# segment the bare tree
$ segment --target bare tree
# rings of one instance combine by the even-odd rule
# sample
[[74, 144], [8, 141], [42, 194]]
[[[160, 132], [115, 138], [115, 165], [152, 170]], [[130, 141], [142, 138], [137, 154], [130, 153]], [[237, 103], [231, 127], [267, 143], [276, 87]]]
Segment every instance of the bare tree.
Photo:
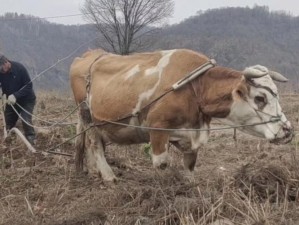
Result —
[[142, 40], [163, 24], [164, 20], [172, 15], [174, 4], [173, 0], [85, 0], [85, 3], [81, 9], [82, 13], [87, 21], [94, 23], [97, 29], [103, 36], [114, 52], [120, 54], [125, 55], [135, 51], [145, 44]]

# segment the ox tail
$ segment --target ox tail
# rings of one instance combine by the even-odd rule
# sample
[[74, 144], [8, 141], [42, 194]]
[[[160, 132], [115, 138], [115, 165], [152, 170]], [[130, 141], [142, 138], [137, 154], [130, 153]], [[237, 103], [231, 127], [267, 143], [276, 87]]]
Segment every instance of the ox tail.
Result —
[[85, 149], [85, 142], [86, 132], [84, 132], [79, 136], [77, 137], [76, 142], [76, 147], [75, 160], [75, 164], [76, 172], [79, 173], [83, 172], [83, 165]]
[[75, 164], [76, 172], [79, 173], [83, 171], [83, 165], [85, 153], [86, 145], [89, 144], [85, 142], [87, 142], [87, 135], [85, 129], [91, 122], [91, 117], [89, 109], [87, 105], [88, 104], [82, 104], [80, 105], [80, 109], [78, 114], [79, 120], [77, 126], [77, 134], [81, 134], [76, 138], [76, 142], [75, 147], [76, 147], [75, 160]]

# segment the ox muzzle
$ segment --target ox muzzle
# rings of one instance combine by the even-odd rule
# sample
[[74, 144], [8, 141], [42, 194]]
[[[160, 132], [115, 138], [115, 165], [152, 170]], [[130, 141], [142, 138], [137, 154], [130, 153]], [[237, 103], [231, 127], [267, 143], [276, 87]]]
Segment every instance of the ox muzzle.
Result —
[[280, 130], [276, 135], [274, 139], [270, 140], [270, 143], [277, 144], [277, 145], [282, 144], [286, 144], [292, 141], [292, 140], [294, 136], [294, 130], [292, 126], [291, 126], [289, 121], [287, 121], [287, 122], [283, 124]]

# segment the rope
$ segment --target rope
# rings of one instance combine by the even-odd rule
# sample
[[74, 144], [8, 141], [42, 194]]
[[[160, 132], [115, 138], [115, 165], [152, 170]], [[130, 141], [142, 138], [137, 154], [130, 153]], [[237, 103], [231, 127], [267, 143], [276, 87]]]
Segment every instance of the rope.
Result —
[[71, 157], [72, 155], [67, 153], [52, 151], [55, 149], [56, 149], [66, 143], [70, 141], [84, 133], [90, 129], [94, 127], [95, 126], [90, 126], [81, 132], [77, 134], [63, 142], [45, 151], [37, 152], [35, 153], [42, 153], [40, 154], [47, 153], [61, 155], [65, 156], [69, 156]]
[[[19, 90], [19, 91], [23, 89], [30, 83], [31, 83], [42, 75], [49, 70], [54, 67], [61, 62], [69, 58], [81, 48], [86, 45], [92, 42], [97, 39], [99, 38], [97, 37], [89, 41], [85, 43], [84, 43], [75, 49], [71, 52], [65, 57], [61, 59], [60, 59], [54, 64], [38, 74], [26, 84], [22, 87]], [[73, 113], [80, 105], [81, 104], [79, 104], [74, 111], [73, 111], [62, 120], [52, 124], [53, 123], [48, 121], [44, 121], [41, 119], [38, 120], [48, 123], [53, 125], [46, 127], [41, 127], [33, 126], [32, 124], [28, 124], [28, 122], [23, 119], [13, 106], [12, 107], [13, 109], [21, 119], [24, 122], [28, 125], [35, 128], [50, 128], [56, 125], [65, 119]], [[27, 113], [37, 118], [39, 117], [37, 117], [27, 111], [22, 107], [18, 104], [16, 103], [19, 107]], [[60, 124], [63, 125], [73, 125], [71, 124]]]
[[[72, 155], [67, 153], [52, 151], [55, 149], [70, 141], [79, 136], [90, 129], [96, 126], [102, 126], [106, 124], [107, 123], [129, 127], [133, 127], [134, 128], [151, 130], [166, 131], [205, 131], [218, 130], [233, 129], [248, 126], [252, 126], [264, 124], [277, 121], [277, 119], [275, 120], [271, 120], [259, 123], [250, 124], [244, 125], [231, 126], [223, 127], [219, 127], [203, 129], [176, 129], [160, 128], [148, 127], [132, 125], [113, 121], [104, 121], [104, 123], [100, 124], [93, 124], [81, 132], [70, 138], [59, 144], [54, 147], [48, 149], [48, 150], [40, 152], [35, 152], [38, 153], [47, 153], [60, 155], [72, 157]], [[299, 135], [299, 134], [295, 134], [295, 136]]]
[[271, 119], [268, 121], [264, 121], [264, 122], [248, 124], [231, 126], [222, 127], [208, 128], [201, 128], [197, 129], [193, 128], [184, 128], [180, 129], [168, 128], [158, 128], [154, 127], [140, 126], [128, 124], [123, 123], [114, 121], [109, 121], [105, 120], [104, 123], [96, 124], [92, 125], [95, 126], [102, 126], [108, 123], [111, 124], [129, 127], [135, 128], [148, 130], [165, 131], [203, 131], [222, 130], [231, 129], [245, 127], [249, 126], [253, 126], [265, 124], [279, 121], [279, 119]]
[[17, 106], [25, 112], [38, 120], [46, 123], [51, 124], [51, 126], [44, 127], [46, 128], [50, 128], [57, 125], [73, 125], [78, 123], [61, 123], [68, 118], [79, 108], [82, 103], [85, 103], [83, 102], [82, 102], [68, 114], [62, 119], [56, 122], [52, 121], [48, 121], [44, 120], [29, 112], [20, 105], [21, 104], [16, 103]]
[[[62, 152], [57, 152], [52, 150], [56, 149], [66, 143], [72, 140], [80, 135], [85, 132], [94, 127], [95, 126], [90, 126], [81, 132], [77, 134], [63, 142], [59, 144], [54, 147], [47, 149], [49, 150], [43, 151], [37, 151], [32, 153], [43, 154], [45, 154], [46, 153], [60, 155], [72, 157], [74, 155]], [[45, 127], [40, 127], [34, 126], [23, 119], [22, 117], [17, 111], [13, 105], [11, 105], [12, 108], [22, 121], [28, 125], [35, 128], [43, 128]], [[76, 109], [71, 112], [74, 112], [83, 102], [81, 102], [76, 108]], [[54, 124], [53, 125], [48, 127], [52, 127], [52, 126], [56, 124]], [[27, 112], [26, 109], [25, 111]]]
[[[59, 121], [57, 122], [52, 124], [51, 126], [45, 126], [41, 127], [39, 126], [35, 126], [31, 124], [29, 124], [26, 120], [25, 121], [21, 115], [16, 109], [13, 105], [10, 105], [14, 111], [23, 122], [29, 126], [33, 127], [34, 128], [40, 129], [45, 128], [51, 128], [57, 125], [61, 125], [57, 123], [61, 122]], [[71, 112], [72, 113], [76, 110], [77, 110], [81, 103]], [[62, 120], [60, 121], [62, 121], [72, 114], [70, 114]], [[25, 111], [27, 114], [28, 112], [29, 111]], [[32, 115], [34, 114], [30, 114], [30, 113], [28, 114]], [[18, 105], [19, 107], [19, 104]]]
[[[73, 155], [65, 153], [52, 151], [55, 149], [59, 147], [73, 139], [77, 137], [88, 130], [96, 126], [102, 126], [108, 123], [112, 124], [117, 125], [123, 126], [136, 128], [141, 129], [153, 130], [162, 131], [204, 131], [219, 130], [234, 129], [242, 127], [251, 126], [260, 125], [272, 122], [274, 122], [278, 121], [278, 119], [274, 119], [274, 120], [265, 121], [265, 122], [249, 124], [245, 125], [240, 125], [223, 127], [219, 127], [202, 129], [177, 129], [163, 128], [159, 128], [140, 126], [132, 125], [118, 122], [112, 121], [104, 121], [104, 123], [98, 124], [93, 124], [87, 128], [83, 131], [70, 138], [56, 146], [51, 148], [45, 152], [49, 153], [67, 156], [71, 156]], [[36, 153], [40, 153], [42, 152], [38, 152]], [[298, 135], [297, 133], [296, 136]]]
[[92, 42], [97, 39], [99, 38], [97, 37], [89, 41], [85, 43], [84, 43], [78, 47], [70, 53], [65, 57], [61, 59], [57, 59], [59, 60], [54, 64], [46, 69], [40, 73], [38, 74], [26, 84], [21, 88], [18, 90], [21, 90], [25, 88], [29, 83], [31, 83], [42, 75], [46, 72], [54, 67], [58, 64], [67, 59], [73, 55], [75, 53], [82, 47]]
[[76, 14], [60, 15], [56, 16], [40, 17], [32, 16], [24, 18], [8, 18], [2, 17], [1, 16], [0, 21], [22, 21], [31, 20], [29, 21], [34, 20], [40, 20], [53, 19], [62, 18], [71, 17], [82, 16], [87, 15], [92, 13], [79, 13], [81, 14]]

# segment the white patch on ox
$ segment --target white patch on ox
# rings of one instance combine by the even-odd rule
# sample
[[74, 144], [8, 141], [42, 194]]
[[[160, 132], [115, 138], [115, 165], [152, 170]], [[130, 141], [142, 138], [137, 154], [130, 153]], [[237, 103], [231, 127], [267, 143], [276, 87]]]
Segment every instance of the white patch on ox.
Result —
[[169, 63], [170, 59], [172, 55], [176, 50], [171, 50], [169, 51], [163, 51], [161, 52], [162, 56], [158, 63], [156, 67], [153, 67], [146, 70], [145, 73], [146, 76], [154, 74], [158, 74], [158, 78], [156, 84], [150, 89], [144, 92], [139, 95], [138, 101], [135, 107], [132, 112], [132, 114], [136, 114], [140, 109], [143, 101], [145, 101], [149, 99], [155, 92], [161, 80], [162, 75], [163, 71], [167, 66]]
[[[192, 131], [191, 136], [190, 134], [191, 138], [192, 150], [196, 150], [197, 149], [202, 145], [207, 143], [209, 138], [209, 131], [207, 130], [203, 131], [198, 131], [193, 133]], [[207, 129], [209, 128], [208, 124], [204, 123], [204, 125], [200, 128], [203, 129]]]
[[97, 131], [93, 130], [89, 130], [88, 132], [87, 130], [87, 135], [89, 144], [86, 151], [86, 156], [88, 168], [88, 171], [99, 173], [101, 173], [103, 179], [107, 181], [112, 181], [116, 180], [116, 178], [111, 168], [108, 164], [105, 157], [104, 153], [104, 149], [102, 141], [101, 141], [99, 136], [97, 135]]
[[[99, 153], [95, 153], [94, 155], [96, 163], [96, 167], [101, 171], [102, 178], [107, 181], [112, 181], [116, 180], [116, 178], [111, 168], [108, 164], [106, 160], [104, 154], [103, 156], [103, 152]], [[100, 151], [102, 151], [101, 149]]]
[[165, 151], [159, 155], [152, 154], [153, 166], [156, 168], [160, 166], [160, 165], [164, 163], [168, 163], [169, 161], [169, 155], [167, 151], [167, 149], [165, 149]]
[[150, 68], [146, 70], [145, 71], [145, 76], [149, 76], [158, 74], [158, 70], [157, 67], [153, 67], [151, 68]]
[[[208, 130], [204, 131], [184, 131], [184, 128], [182, 128], [176, 131], [171, 134], [170, 139], [172, 141], [181, 141], [181, 142], [186, 144], [191, 142], [191, 149], [189, 150], [196, 150], [201, 146], [207, 143], [209, 138], [209, 132]], [[204, 123], [204, 125], [199, 129], [207, 129], [209, 128], [208, 124]]]
[[107, 181], [112, 181], [116, 179], [116, 178], [111, 168], [108, 164], [105, 158], [102, 146], [101, 145], [97, 145], [97, 148], [94, 152], [94, 162], [96, 166], [96, 169], [101, 172], [102, 178]]
[[162, 73], [164, 68], [168, 65], [169, 61], [170, 58], [172, 54], [176, 52], [176, 50], [170, 50], [166, 51], [162, 51], [160, 52], [162, 56], [162, 57], [159, 61], [156, 67], [152, 67], [145, 70], [145, 75], [148, 76], [153, 75], [157, 75], [158, 73], [159, 77], [160, 77]]
[[132, 77], [136, 75], [140, 72], [140, 68], [139, 65], [134, 66], [131, 70], [130, 70], [126, 73], [125, 78], [125, 80], [127, 80]]
[[[87, 100], [88, 108], [91, 109], [91, 108], [92, 94], [88, 93], [87, 96]], [[90, 110], [90, 114], [92, 115], [92, 110]]]
[[175, 50], [166, 50], [159, 52], [163, 55], [161, 56], [165, 56], [171, 54], [172, 54], [178, 50], [173, 49]]

